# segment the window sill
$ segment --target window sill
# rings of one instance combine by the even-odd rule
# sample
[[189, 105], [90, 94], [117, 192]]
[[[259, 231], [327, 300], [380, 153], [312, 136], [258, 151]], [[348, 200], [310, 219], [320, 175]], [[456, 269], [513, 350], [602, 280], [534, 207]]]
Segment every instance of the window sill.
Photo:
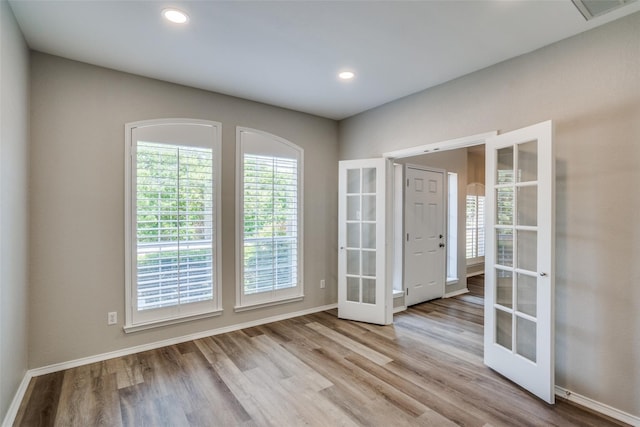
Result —
[[159, 321], [154, 321], [132, 325], [125, 325], [123, 329], [125, 333], [132, 333], [150, 329], [162, 327], [170, 325], [182, 323], [190, 321], [213, 317], [220, 316], [223, 312], [222, 308], [214, 311], [205, 313], [168, 319]]
[[447, 286], [458, 284], [459, 280], [458, 278], [447, 278], [446, 283]]
[[302, 296], [298, 296], [275, 301], [269, 301], [261, 303], [257, 303], [248, 305], [237, 306], [233, 308], [235, 312], [240, 312], [252, 310], [261, 308], [266, 307], [301, 301], [304, 299], [304, 295], [300, 295]]

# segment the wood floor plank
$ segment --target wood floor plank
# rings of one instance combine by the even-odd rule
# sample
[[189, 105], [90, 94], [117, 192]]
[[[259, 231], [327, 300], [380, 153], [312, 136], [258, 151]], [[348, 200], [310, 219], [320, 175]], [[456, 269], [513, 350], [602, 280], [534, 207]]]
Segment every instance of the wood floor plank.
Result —
[[31, 380], [15, 421], [15, 426], [242, 426], [247, 427], [330, 426], [454, 426], [493, 427], [512, 426], [605, 427], [623, 424], [587, 411], [560, 398], [555, 405], [548, 405], [483, 365], [483, 276], [468, 279], [469, 294], [413, 306], [394, 317], [394, 324], [383, 326], [341, 320], [334, 309], [121, 357], [38, 377]]
[[120, 425], [121, 419], [119, 401], [116, 391], [116, 383], [115, 374], [109, 374], [104, 370], [105, 376], [93, 376], [101, 369], [102, 363], [82, 366], [75, 369], [66, 371], [61, 388], [61, 396], [58, 404], [59, 408], [54, 424], [61, 426], [104, 425]]
[[392, 361], [393, 360], [371, 348], [365, 346], [327, 327], [316, 322], [313, 322], [306, 325], [308, 327], [340, 344], [352, 351], [357, 353], [380, 365], [383, 365]]
[[[57, 414], [62, 384], [65, 372], [61, 371], [32, 378], [27, 392], [29, 405], [23, 410], [18, 411], [25, 415], [15, 421], [15, 425], [24, 426], [53, 426]], [[23, 401], [22, 406], [26, 403]]]

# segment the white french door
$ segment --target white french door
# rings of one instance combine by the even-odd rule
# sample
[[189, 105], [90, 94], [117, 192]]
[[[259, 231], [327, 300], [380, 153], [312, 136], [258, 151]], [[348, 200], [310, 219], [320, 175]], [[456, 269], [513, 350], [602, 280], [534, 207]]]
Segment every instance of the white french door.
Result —
[[554, 403], [554, 203], [554, 183], [553, 126], [551, 120], [542, 123], [486, 139], [486, 215], [484, 363], [549, 403]]
[[339, 162], [339, 245], [338, 280], [338, 314], [340, 318], [384, 325], [392, 323], [392, 286], [387, 265], [387, 208], [386, 197], [387, 193], [388, 159], [381, 158], [345, 161]]

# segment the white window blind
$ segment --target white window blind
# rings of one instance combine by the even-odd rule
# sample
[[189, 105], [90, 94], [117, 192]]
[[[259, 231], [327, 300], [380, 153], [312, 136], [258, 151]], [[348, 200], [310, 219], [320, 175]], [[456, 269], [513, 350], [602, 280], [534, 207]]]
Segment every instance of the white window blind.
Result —
[[137, 284], [137, 310], [144, 310], [213, 299], [213, 243], [215, 238], [213, 224], [213, 156], [212, 149], [145, 142], [138, 141], [136, 153], [137, 179], [136, 188]]
[[484, 203], [485, 199], [484, 192], [484, 186], [478, 184], [480, 188], [468, 189], [468, 194], [466, 198], [466, 256], [467, 260], [472, 260], [476, 259], [481, 262], [480, 258], [484, 257], [484, 219]]
[[126, 174], [127, 196], [125, 200], [127, 245], [125, 249], [127, 261], [125, 332], [131, 331], [220, 313], [220, 239], [218, 234], [220, 205], [218, 191], [220, 172], [220, 124], [215, 122], [185, 119], [167, 119], [146, 121], [127, 124], [126, 140], [127, 160]]
[[297, 197], [297, 161], [292, 159], [244, 154], [244, 161], [244, 268], [244, 294], [250, 294], [297, 286], [297, 218], [298, 214]]
[[302, 296], [302, 202], [302, 150], [294, 144], [273, 135], [255, 130], [240, 128], [238, 134], [239, 207], [238, 242], [239, 251], [237, 309], [288, 300]]

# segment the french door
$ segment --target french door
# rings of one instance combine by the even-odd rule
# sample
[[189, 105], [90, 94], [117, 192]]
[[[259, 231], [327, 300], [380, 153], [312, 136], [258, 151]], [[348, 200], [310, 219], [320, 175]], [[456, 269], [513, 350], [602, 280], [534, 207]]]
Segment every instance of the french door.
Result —
[[338, 270], [338, 314], [340, 318], [384, 325], [392, 323], [392, 285], [389, 275], [387, 247], [387, 181], [389, 161], [383, 158], [345, 161], [339, 162], [339, 247]]
[[484, 363], [550, 404], [554, 402], [554, 185], [553, 126], [551, 120], [542, 123], [486, 139], [486, 207]]

